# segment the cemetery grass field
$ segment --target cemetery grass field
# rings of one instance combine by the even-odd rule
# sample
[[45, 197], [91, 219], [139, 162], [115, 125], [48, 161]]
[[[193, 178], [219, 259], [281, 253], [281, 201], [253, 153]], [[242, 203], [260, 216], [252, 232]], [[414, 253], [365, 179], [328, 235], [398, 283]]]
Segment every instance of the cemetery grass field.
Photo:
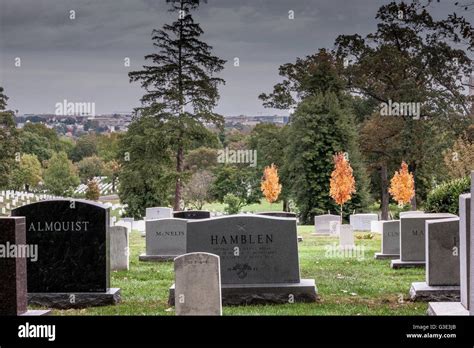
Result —
[[[344, 258], [332, 258], [326, 256], [326, 246], [337, 242], [336, 238], [312, 236], [313, 226], [298, 226], [298, 233], [305, 240], [299, 244], [299, 253], [302, 278], [315, 278], [320, 298], [320, 302], [280, 305], [223, 307], [224, 315], [426, 315], [427, 303], [414, 303], [409, 300], [408, 293], [410, 284], [415, 281], [423, 281], [425, 277], [424, 269], [414, 269], [394, 270], [389, 267], [390, 260], [374, 260], [372, 255], [380, 250], [380, 235], [375, 235], [373, 239], [356, 239], [356, 245], [365, 247], [365, 258], [361, 260]], [[111, 287], [120, 287], [122, 292], [122, 301], [118, 306], [99, 307], [76, 310], [54, 310], [52, 315], [174, 315], [174, 309], [167, 305], [168, 289], [174, 281], [173, 262], [157, 263], [138, 262], [138, 257], [145, 249], [145, 240], [137, 231], [133, 231], [130, 240], [131, 257], [130, 262], [130, 271], [112, 272]], [[369, 233], [357, 233], [359, 237]]]

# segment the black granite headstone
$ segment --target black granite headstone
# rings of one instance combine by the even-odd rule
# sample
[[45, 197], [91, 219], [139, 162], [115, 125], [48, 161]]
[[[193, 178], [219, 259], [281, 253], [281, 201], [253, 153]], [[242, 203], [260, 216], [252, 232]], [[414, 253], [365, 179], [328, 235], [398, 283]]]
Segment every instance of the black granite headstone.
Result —
[[262, 212], [256, 213], [256, 215], [260, 215], [277, 217], [292, 218], [296, 218], [296, 214], [291, 212], [286, 212], [282, 211], [280, 212]]
[[189, 219], [189, 220], [198, 219], [206, 219], [211, 217], [209, 211], [195, 210], [193, 211], [179, 211], [173, 212], [173, 214], [174, 218]]
[[109, 287], [109, 209], [100, 204], [88, 201], [60, 199], [38, 202], [20, 207], [12, 211], [12, 216], [24, 216], [26, 220], [26, 243], [38, 246], [38, 260], [35, 262], [27, 261], [28, 293], [76, 293], [107, 292]]
[[27, 282], [26, 275], [26, 258], [22, 257], [10, 257], [10, 253], [16, 248], [21, 245], [25, 245], [25, 219], [22, 217], [14, 218], [0, 218], [0, 315], [12, 315], [14, 316], [24, 314], [27, 310], [27, 291], [26, 286]]

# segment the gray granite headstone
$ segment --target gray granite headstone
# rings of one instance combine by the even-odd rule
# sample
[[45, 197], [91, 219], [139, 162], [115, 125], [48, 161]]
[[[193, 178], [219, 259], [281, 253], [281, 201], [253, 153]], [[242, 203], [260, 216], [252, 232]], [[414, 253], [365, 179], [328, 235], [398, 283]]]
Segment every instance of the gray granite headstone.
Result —
[[459, 229], [460, 247], [459, 251], [460, 259], [460, 277], [461, 299], [462, 305], [467, 309], [469, 309], [469, 301], [470, 291], [469, 287], [470, 269], [469, 257], [470, 253], [471, 224], [471, 194], [464, 194], [459, 196], [459, 208], [460, 224]]
[[400, 212], [399, 215], [400, 218], [406, 216], [414, 214], [422, 214], [425, 212], [423, 211], [403, 211], [405, 212]]
[[354, 231], [370, 231], [371, 229], [371, 221], [376, 221], [378, 220], [378, 216], [377, 214], [373, 214], [367, 213], [369, 214], [354, 214], [350, 215], [350, 225], [352, 225]]
[[427, 220], [425, 229], [426, 231], [425, 241], [426, 247], [426, 283], [430, 286], [437, 286], [460, 285], [460, 279], [459, 243], [459, 218], [449, 218], [451, 219], [433, 220]]
[[122, 226], [109, 226], [110, 236], [110, 266], [112, 271], [125, 270], [129, 270], [129, 236], [127, 228]]
[[382, 222], [382, 254], [396, 255], [400, 253], [400, 220], [393, 220], [391, 221], [386, 221]]
[[448, 213], [424, 213], [420, 214], [410, 214], [400, 217], [400, 257], [401, 261], [425, 261], [425, 221], [430, 220], [448, 218], [455, 218], [458, 216]]
[[322, 215], [318, 215], [314, 217], [315, 233], [319, 233], [326, 234], [330, 233], [330, 223], [331, 221], [335, 221], [340, 222], [340, 216], [338, 215], [329, 214], [326, 214]]
[[175, 256], [186, 253], [186, 248], [187, 220], [183, 219], [169, 218], [168, 219], [146, 220], [146, 255], [152, 255]]
[[188, 221], [187, 232], [187, 252], [209, 252], [220, 256], [222, 277], [222, 284], [250, 284], [273, 283], [296, 283], [300, 281], [297, 234], [296, 229], [296, 219], [281, 218], [253, 215], [232, 215], [218, 218]]
[[173, 218], [173, 209], [165, 207], [149, 207], [151, 208], [146, 208], [146, 220], [151, 220], [165, 218]]
[[176, 315], [222, 315], [222, 307], [220, 269], [220, 263], [219, 256], [207, 253], [196, 252], [182, 255], [174, 259], [175, 281], [175, 305]]
[[[300, 279], [297, 234], [296, 226], [297, 222], [295, 218], [285, 218], [256, 215], [245, 215], [241, 214], [200, 220], [188, 220], [187, 227], [187, 252], [207, 252], [220, 256], [222, 288], [222, 300], [224, 304], [231, 305], [265, 304], [311, 302], [317, 301], [318, 297], [314, 279]], [[169, 305], [173, 305], [175, 301], [175, 290], [173, 285], [170, 289]]]

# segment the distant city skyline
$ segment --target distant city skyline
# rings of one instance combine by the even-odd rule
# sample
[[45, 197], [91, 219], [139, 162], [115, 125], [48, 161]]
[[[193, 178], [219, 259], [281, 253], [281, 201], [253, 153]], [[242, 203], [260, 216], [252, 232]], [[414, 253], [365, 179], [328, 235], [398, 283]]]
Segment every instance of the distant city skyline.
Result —
[[[165, 0], [104, 0], [97, 2], [82, 0], [64, 0], [59, 3], [53, 0], [3, 0], [0, 4], [0, 84], [9, 98], [8, 107], [22, 114], [54, 114], [56, 103], [65, 100], [95, 103], [96, 114], [111, 114], [115, 112], [129, 112], [140, 105], [139, 99], [144, 94], [138, 83], [129, 83], [127, 72], [140, 69], [144, 62], [143, 57], [153, 51], [151, 31], [175, 20]], [[224, 71], [220, 75], [227, 83], [220, 88], [221, 98], [215, 112], [228, 116], [251, 115], [288, 115], [288, 110], [265, 109], [257, 96], [263, 92], [270, 92], [274, 84], [282, 80], [278, 74], [278, 66], [316, 52], [321, 48], [332, 49], [336, 37], [341, 34], [366, 34], [376, 30], [375, 16], [378, 8], [390, 0], [325, 1], [309, 0], [290, 1], [284, 0], [218, 0], [209, 0], [192, 14], [205, 32], [202, 39], [213, 47], [213, 53], [227, 61]], [[429, 8], [434, 17], [445, 17], [456, 9], [451, 3], [444, 1]], [[239, 58], [240, 66], [234, 67], [234, 58]], [[124, 60], [130, 58], [130, 67], [124, 66]], [[294, 19], [289, 19], [289, 11], [294, 11]], [[70, 19], [70, 11], [74, 11], [75, 19]], [[22, 66], [15, 66], [19, 57]]]

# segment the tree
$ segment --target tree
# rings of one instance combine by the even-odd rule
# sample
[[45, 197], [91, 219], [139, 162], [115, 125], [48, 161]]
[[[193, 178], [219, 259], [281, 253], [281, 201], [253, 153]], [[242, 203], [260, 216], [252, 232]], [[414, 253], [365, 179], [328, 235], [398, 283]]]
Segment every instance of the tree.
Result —
[[[386, 105], [390, 102], [403, 103], [420, 103], [420, 114], [416, 118], [405, 115], [399, 116], [399, 122], [392, 122], [388, 116], [367, 125], [368, 129], [380, 123], [382, 127], [373, 129], [372, 136], [365, 137], [363, 147], [371, 150], [367, 156], [371, 161], [371, 168], [380, 174], [383, 219], [388, 217], [388, 185], [387, 174], [389, 162], [398, 164], [402, 159], [406, 159], [410, 169], [415, 175], [417, 196], [424, 197], [439, 174], [438, 164], [442, 159], [442, 150], [450, 146], [450, 139], [457, 136], [473, 118], [459, 117], [468, 115], [472, 104], [464, 93], [465, 83], [460, 83], [461, 78], [470, 75], [472, 71], [471, 60], [468, 55], [461, 47], [467, 45], [467, 50], [472, 51], [474, 47], [473, 29], [467, 20], [454, 13], [441, 20], [434, 19], [423, 5], [415, 1], [409, 4], [402, 2], [393, 2], [383, 6], [378, 11], [376, 17], [379, 21], [376, 32], [368, 34], [365, 38], [358, 34], [340, 36], [336, 39], [337, 55], [338, 59], [347, 63], [344, 70], [345, 84], [349, 91], [382, 105]], [[390, 122], [391, 131], [384, 131], [384, 126]], [[379, 151], [381, 143], [386, 144], [387, 150]]]
[[80, 162], [83, 158], [92, 156], [97, 155], [97, 137], [94, 135], [87, 135], [78, 139], [78, 140], [70, 155], [71, 160], [74, 162]]
[[115, 160], [108, 161], [105, 165], [103, 172], [109, 179], [109, 180], [112, 184], [112, 192], [116, 192], [117, 185], [117, 181], [120, 174], [121, 166], [119, 162]]
[[163, 124], [157, 123], [154, 117], [141, 117], [130, 124], [129, 129], [120, 142], [121, 155], [118, 160], [121, 168], [119, 175], [119, 196], [122, 203], [127, 205], [127, 215], [137, 218], [144, 217], [146, 207], [161, 206], [168, 206], [171, 201], [171, 188], [175, 179], [173, 168], [172, 152], [169, 144], [171, 140], [168, 133], [162, 134]]
[[29, 154], [23, 154], [20, 161], [19, 165], [13, 170], [12, 177], [12, 183], [15, 189], [25, 189], [28, 193], [31, 187], [35, 187], [39, 184], [42, 179], [42, 170], [41, 163], [35, 155]]
[[99, 187], [96, 181], [94, 180], [90, 180], [87, 182], [86, 199], [96, 201], [98, 200], [100, 196], [100, 192]]
[[8, 188], [10, 181], [12, 170], [17, 164], [16, 160], [20, 161], [19, 148], [18, 132], [15, 124], [14, 113], [6, 109], [8, 97], [3, 93], [4, 89], [0, 86], [0, 162], [0, 188]]
[[[469, 175], [470, 171], [474, 170], [474, 139], [469, 139], [468, 131], [457, 139], [454, 144], [452, 148], [447, 151], [444, 156], [444, 162], [451, 178], [462, 178]], [[474, 126], [470, 127], [474, 130]]]
[[340, 152], [333, 156], [334, 164], [334, 169], [331, 174], [330, 183], [330, 195], [336, 203], [340, 206], [340, 210], [341, 222], [343, 218], [343, 206], [347, 201], [351, 199], [352, 194], [356, 192], [355, 185], [355, 180], [353, 176], [353, 171], [348, 160], [346, 158], [343, 153]]
[[41, 163], [51, 158], [54, 152], [51, 147], [48, 139], [40, 135], [35, 132], [27, 131], [23, 129], [20, 133], [19, 138], [21, 146], [21, 152], [23, 153], [35, 155]]
[[201, 210], [204, 204], [212, 199], [210, 191], [215, 178], [211, 172], [207, 170], [198, 170], [192, 174], [190, 181], [185, 184], [183, 194], [185, 204], [189, 204], [193, 208], [197, 210]]
[[48, 167], [44, 173], [44, 184], [46, 189], [51, 193], [58, 196], [64, 196], [72, 193], [72, 192], [80, 182], [79, 178], [77, 174], [77, 170], [71, 161], [67, 157], [66, 153], [61, 152], [59, 153], [55, 153], [48, 163]]
[[217, 150], [212, 148], [204, 147], [200, 147], [190, 151], [186, 154], [185, 163], [185, 168], [190, 171], [195, 172], [201, 170], [212, 170], [217, 164]]
[[266, 199], [270, 204], [276, 201], [281, 192], [282, 186], [279, 182], [278, 171], [276, 166], [272, 162], [271, 166], [265, 167], [264, 172], [263, 179], [261, 183], [261, 189]]
[[255, 172], [253, 168], [241, 166], [241, 167], [226, 164], [216, 168], [214, 173], [216, 178], [212, 186], [211, 191], [213, 198], [224, 204], [224, 198], [227, 194], [231, 194], [239, 199], [241, 206], [260, 202], [261, 197], [260, 184], [259, 178], [255, 176]]
[[141, 116], [153, 116], [160, 125], [162, 120], [166, 120], [166, 127], [162, 130], [172, 132], [173, 138], [172, 147], [174, 151], [175, 165], [175, 183], [174, 208], [178, 210], [181, 202], [184, 173], [184, 156], [187, 148], [191, 147], [194, 140], [205, 133], [203, 123], [222, 124], [222, 117], [212, 112], [217, 102], [219, 95], [217, 86], [225, 81], [213, 76], [223, 69], [225, 61], [211, 54], [212, 47], [200, 40], [203, 31], [199, 24], [195, 22], [190, 12], [198, 8], [200, 1], [195, 0], [170, 1], [171, 5], [170, 12], [174, 12], [178, 19], [171, 24], [165, 24], [161, 30], [153, 30], [152, 39], [159, 52], [148, 55], [144, 57], [153, 64], [143, 66], [143, 70], [128, 73], [131, 81], [139, 81], [147, 93], [141, 98], [142, 106], [135, 111]]
[[364, 209], [368, 203], [368, 196], [365, 169], [361, 160], [357, 142], [357, 135], [349, 99], [343, 97], [339, 99], [332, 91], [328, 93], [306, 98], [298, 107], [293, 115], [288, 138], [288, 144], [284, 166], [291, 195], [300, 211], [301, 221], [309, 224], [315, 214], [321, 214], [338, 208], [329, 195], [329, 185], [331, 173], [333, 169], [333, 154], [345, 151], [352, 164], [357, 185], [356, 192], [349, 203], [349, 209]]
[[414, 181], [413, 174], [408, 171], [408, 165], [403, 160], [400, 170], [394, 174], [393, 178], [392, 176], [389, 192], [391, 194], [395, 201], [397, 201], [400, 206], [409, 203], [413, 197], [415, 193], [414, 186]]
[[96, 156], [92, 156], [90, 157], [86, 157], [77, 163], [77, 166], [80, 178], [83, 183], [86, 183], [91, 180], [95, 177], [102, 176], [105, 170], [105, 165], [103, 161], [100, 157]]

